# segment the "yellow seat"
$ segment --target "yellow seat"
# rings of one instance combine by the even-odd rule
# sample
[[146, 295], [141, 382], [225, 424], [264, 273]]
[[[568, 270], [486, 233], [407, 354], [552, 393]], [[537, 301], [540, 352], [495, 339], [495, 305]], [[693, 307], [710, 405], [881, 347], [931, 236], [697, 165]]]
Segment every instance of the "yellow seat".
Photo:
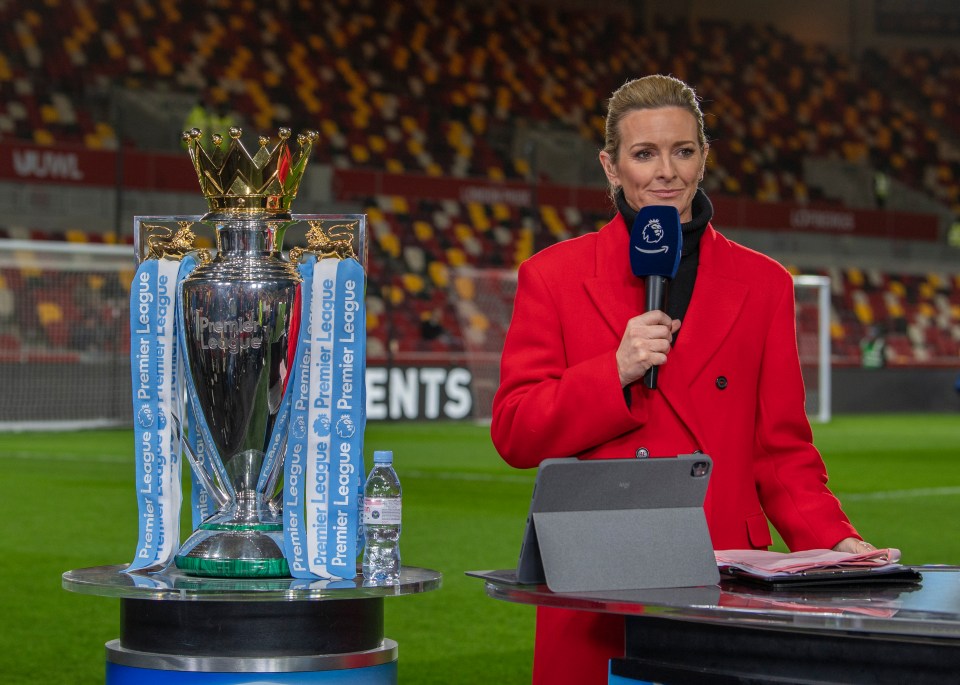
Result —
[[408, 201], [403, 196], [391, 196], [390, 202], [393, 213], [398, 214], [410, 214], [410, 209]]
[[417, 274], [409, 273], [404, 273], [401, 279], [404, 287], [408, 292], [415, 295], [423, 292], [425, 285], [423, 277]]
[[464, 276], [457, 276], [454, 280], [454, 289], [458, 297], [462, 300], [470, 301], [474, 300], [476, 293], [476, 285], [474, 279]]
[[353, 144], [350, 149], [352, 158], [358, 163], [362, 164], [368, 162], [370, 158], [370, 155], [367, 149], [363, 146], [359, 144]]
[[466, 265], [468, 261], [467, 257], [463, 250], [456, 248], [451, 248], [446, 251], [447, 263], [454, 268]]
[[449, 285], [449, 269], [444, 263], [437, 261], [433, 261], [429, 263], [427, 270], [433, 284], [437, 287], [446, 289]]
[[51, 132], [45, 129], [36, 129], [33, 134], [33, 139], [36, 144], [47, 146], [55, 144], [55, 139]]
[[487, 232], [491, 226], [489, 219], [483, 205], [475, 202], [470, 202], [467, 206], [468, 214], [471, 220], [473, 226], [479, 233]]
[[60, 120], [56, 109], [53, 105], [45, 104], [40, 107], [40, 115], [41, 121], [45, 124], [57, 123]]
[[49, 301], [43, 301], [37, 303], [36, 307], [38, 318], [41, 324], [45, 326], [50, 324], [57, 323], [63, 320], [63, 311], [59, 304]]
[[394, 233], [385, 233], [379, 236], [379, 242], [382, 249], [390, 256], [396, 258], [400, 257], [401, 247], [399, 238]]
[[434, 230], [431, 224], [423, 220], [417, 220], [413, 222], [413, 231], [417, 240], [421, 242], [428, 242], [434, 237]]
[[481, 332], [486, 332], [490, 326], [489, 320], [482, 312], [476, 311], [469, 317], [469, 325], [473, 330]]

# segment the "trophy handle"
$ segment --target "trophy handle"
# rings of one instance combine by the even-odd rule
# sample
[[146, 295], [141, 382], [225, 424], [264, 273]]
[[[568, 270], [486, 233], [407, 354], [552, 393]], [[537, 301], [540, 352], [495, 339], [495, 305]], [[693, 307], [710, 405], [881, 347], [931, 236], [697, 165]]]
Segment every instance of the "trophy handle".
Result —
[[262, 490], [267, 507], [272, 511], [278, 514], [282, 512], [282, 503], [284, 492], [283, 488], [279, 487], [280, 479], [284, 472], [284, 460], [281, 455], [285, 455], [287, 439], [285, 435], [279, 446], [279, 453], [282, 457], [276, 460], [266, 478]]
[[[188, 440], [183, 439], [182, 426], [179, 416], [174, 415], [173, 420], [178, 439], [188, 457], [192, 469], [203, 486], [214, 501], [217, 510], [223, 508], [230, 500], [229, 495], [218, 485], [216, 481], [204, 466], [194, 452]], [[203, 440], [202, 436], [198, 436], [199, 440]]]

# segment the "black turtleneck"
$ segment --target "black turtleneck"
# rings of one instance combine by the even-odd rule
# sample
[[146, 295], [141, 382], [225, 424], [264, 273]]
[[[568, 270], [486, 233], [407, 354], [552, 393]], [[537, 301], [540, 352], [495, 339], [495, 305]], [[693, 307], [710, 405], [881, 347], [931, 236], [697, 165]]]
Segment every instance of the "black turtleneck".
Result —
[[[668, 283], [666, 313], [672, 318], [682, 320], [686, 313], [694, 288], [699, 260], [699, 245], [700, 239], [713, 215], [712, 204], [702, 188], [698, 188], [692, 202], [692, 220], [681, 225], [682, 235], [681, 258], [676, 276]], [[623, 189], [619, 188], [615, 195], [616, 205], [626, 223], [627, 231], [631, 230], [637, 213], [625, 200]]]

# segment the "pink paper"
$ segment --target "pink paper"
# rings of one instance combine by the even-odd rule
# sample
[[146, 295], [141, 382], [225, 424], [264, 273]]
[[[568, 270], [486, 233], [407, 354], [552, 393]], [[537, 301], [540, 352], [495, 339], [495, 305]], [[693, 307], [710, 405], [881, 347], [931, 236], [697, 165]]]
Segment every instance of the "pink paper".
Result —
[[818, 549], [787, 553], [758, 550], [729, 550], [715, 551], [716, 560], [721, 569], [725, 567], [735, 567], [754, 574], [763, 576], [796, 573], [817, 569], [865, 568], [880, 567], [895, 564], [900, 560], [900, 549], [884, 548], [858, 554], [840, 552], [824, 549]]

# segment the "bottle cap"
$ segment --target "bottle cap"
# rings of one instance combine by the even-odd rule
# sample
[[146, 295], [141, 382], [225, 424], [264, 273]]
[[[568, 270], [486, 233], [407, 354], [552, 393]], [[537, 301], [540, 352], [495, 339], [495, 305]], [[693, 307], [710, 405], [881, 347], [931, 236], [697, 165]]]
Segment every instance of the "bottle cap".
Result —
[[374, 451], [374, 463], [392, 463], [393, 459], [393, 455], [392, 451]]

